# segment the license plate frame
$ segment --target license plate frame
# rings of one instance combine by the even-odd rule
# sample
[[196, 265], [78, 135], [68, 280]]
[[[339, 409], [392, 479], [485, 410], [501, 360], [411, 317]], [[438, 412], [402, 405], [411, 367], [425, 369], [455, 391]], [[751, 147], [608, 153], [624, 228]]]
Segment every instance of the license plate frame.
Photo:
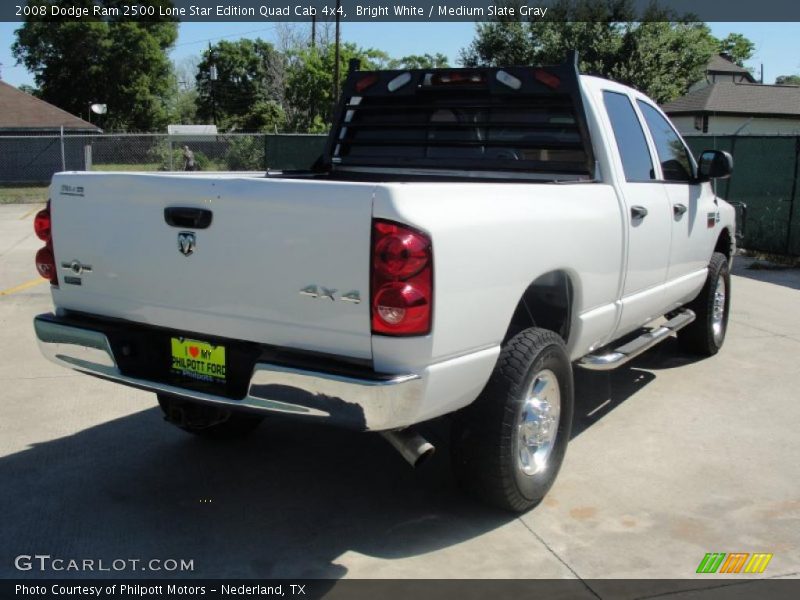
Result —
[[170, 372], [185, 380], [223, 385], [227, 385], [227, 362], [228, 354], [226, 346], [222, 344], [217, 344], [204, 340], [179, 336], [170, 336], [169, 340], [170, 360]]

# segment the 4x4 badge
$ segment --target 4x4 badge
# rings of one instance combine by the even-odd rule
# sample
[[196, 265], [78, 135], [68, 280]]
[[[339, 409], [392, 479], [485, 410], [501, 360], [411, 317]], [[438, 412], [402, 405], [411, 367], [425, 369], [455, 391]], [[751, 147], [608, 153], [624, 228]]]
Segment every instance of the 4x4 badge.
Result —
[[181, 253], [187, 257], [193, 253], [196, 245], [196, 235], [192, 232], [180, 232], [178, 235], [178, 248]]
[[[302, 288], [299, 292], [300, 295], [316, 298], [327, 298], [332, 301], [336, 301], [336, 295], [338, 290], [312, 284]], [[360, 292], [356, 290], [353, 290], [345, 294], [341, 295], [339, 299], [343, 301], [357, 304], [361, 302], [360, 296]]]

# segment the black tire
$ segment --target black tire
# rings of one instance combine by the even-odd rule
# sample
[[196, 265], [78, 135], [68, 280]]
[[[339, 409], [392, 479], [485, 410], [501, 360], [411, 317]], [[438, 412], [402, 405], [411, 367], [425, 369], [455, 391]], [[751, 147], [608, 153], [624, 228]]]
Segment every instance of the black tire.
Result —
[[[504, 345], [489, 381], [475, 402], [455, 415], [452, 424], [451, 458], [456, 478], [465, 489], [495, 507], [516, 512], [527, 511], [539, 503], [553, 484], [563, 461], [570, 435], [574, 408], [574, 390], [571, 364], [562, 339], [555, 332], [530, 327], [517, 334]], [[555, 437], [550, 443], [550, 449], [543, 468], [532, 472], [531, 458], [523, 441], [525, 415], [533, 414], [523, 410], [534, 383], [539, 386], [544, 383], [556, 385], [560, 398]], [[544, 396], [553, 401], [554, 395], [548, 391]], [[553, 426], [542, 429], [551, 432]]]
[[157, 394], [158, 402], [165, 416], [165, 420], [186, 432], [211, 439], [226, 440], [241, 438], [253, 432], [263, 420], [263, 416], [233, 411], [220, 407], [196, 402], [183, 398], [166, 394]]
[[[699, 295], [693, 301], [685, 306], [696, 313], [696, 320], [678, 333], [679, 346], [683, 351], [693, 354], [704, 356], [713, 356], [719, 351], [723, 344], [727, 330], [730, 304], [730, 277], [728, 261], [724, 254], [715, 252], [712, 256], [708, 269], [707, 279], [703, 288]], [[719, 303], [717, 298], [718, 286], [720, 282], [725, 285], [722, 289], [725, 298]], [[724, 310], [720, 316], [715, 309], [720, 307]]]

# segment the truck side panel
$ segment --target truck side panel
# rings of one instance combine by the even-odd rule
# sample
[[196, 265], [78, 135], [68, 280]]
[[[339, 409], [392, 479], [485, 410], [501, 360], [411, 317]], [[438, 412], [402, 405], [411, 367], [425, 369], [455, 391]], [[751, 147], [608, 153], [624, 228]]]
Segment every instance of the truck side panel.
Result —
[[617, 198], [611, 186], [593, 183], [564, 185], [548, 184], [431, 183], [408, 186], [393, 184], [377, 186], [374, 207], [375, 216], [409, 223], [432, 234], [434, 253], [434, 335], [422, 338], [400, 339], [377, 336], [373, 337], [373, 358], [377, 369], [391, 371], [416, 367], [501, 344], [515, 308], [528, 285], [542, 274], [563, 269], [570, 277], [574, 294], [573, 306], [580, 307], [573, 319], [569, 348], [574, 359], [583, 355], [613, 329], [614, 319], [613, 305], [617, 298], [623, 253], [623, 239]]

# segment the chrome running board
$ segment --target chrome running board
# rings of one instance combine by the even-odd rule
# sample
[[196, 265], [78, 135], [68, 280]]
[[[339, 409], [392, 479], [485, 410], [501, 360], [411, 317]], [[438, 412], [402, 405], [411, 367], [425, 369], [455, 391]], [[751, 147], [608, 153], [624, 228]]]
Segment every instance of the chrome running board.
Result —
[[615, 349], [609, 349], [604, 352], [589, 354], [577, 361], [577, 365], [585, 369], [601, 371], [614, 369], [628, 362], [669, 337], [695, 320], [696, 316], [694, 312], [688, 309], [684, 309], [665, 323], [647, 332], [627, 343]]

